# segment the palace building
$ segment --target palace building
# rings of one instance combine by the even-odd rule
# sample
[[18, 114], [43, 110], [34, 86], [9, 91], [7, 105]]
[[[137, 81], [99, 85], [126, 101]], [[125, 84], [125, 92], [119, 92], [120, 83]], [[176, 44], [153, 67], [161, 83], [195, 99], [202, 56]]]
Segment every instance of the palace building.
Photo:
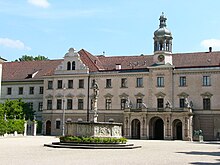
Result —
[[99, 87], [98, 108], [98, 121], [123, 123], [123, 135], [128, 138], [143, 139], [167, 139], [192, 140], [194, 130], [202, 130], [204, 138], [204, 140], [220, 140], [220, 52], [212, 51], [212, 47], [206, 52], [184, 53], [172, 53], [172, 47], [173, 37], [171, 32], [167, 27], [167, 18], [162, 14], [159, 19], [159, 27], [154, 33], [153, 41], [154, 51], [152, 55], [121, 56], [108, 56], [102, 55], [96, 56], [83, 49], [78, 51], [72, 48], [66, 53], [63, 59], [42, 61], [6, 62], [2, 64], [1, 100], [21, 98], [31, 106], [36, 112], [36, 119], [43, 121], [43, 126], [42, 133], [46, 135], [62, 135], [62, 129], [63, 121], [89, 121], [93, 115], [92, 105], [93, 92], [91, 88], [93, 80], [97, 81]]

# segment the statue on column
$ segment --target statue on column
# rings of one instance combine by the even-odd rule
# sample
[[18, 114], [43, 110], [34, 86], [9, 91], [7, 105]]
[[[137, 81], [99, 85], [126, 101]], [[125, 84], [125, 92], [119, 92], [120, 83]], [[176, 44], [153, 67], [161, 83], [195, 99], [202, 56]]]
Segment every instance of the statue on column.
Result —
[[99, 92], [99, 87], [96, 81], [97, 80], [93, 80], [93, 86], [92, 86], [94, 93], [94, 98], [98, 98]]
[[185, 107], [187, 108], [191, 108], [190, 103], [188, 99], [189, 98], [185, 98]]
[[92, 84], [92, 88], [93, 90], [94, 96], [92, 100], [93, 101], [92, 104], [92, 110], [94, 111], [94, 115], [93, 122], [97, 122], [98, 115], [97, 112], [97, 101], [99, 94], [99, 87], [95, 79], [94, 79]]

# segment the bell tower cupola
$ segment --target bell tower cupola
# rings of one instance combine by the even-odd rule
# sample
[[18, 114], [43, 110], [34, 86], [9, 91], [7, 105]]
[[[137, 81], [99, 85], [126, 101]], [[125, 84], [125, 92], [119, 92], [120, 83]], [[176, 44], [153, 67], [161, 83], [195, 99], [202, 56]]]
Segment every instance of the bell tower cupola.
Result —
[[160, 22], [159, 27], [154, 33], [154, 38], [153, 36], [154, 42], [154, 54], [155, 58], [154, 59], [155, 63], [158, 63], [163, 64], [170, 63], [172, 66], [172, 39], [173, 39], [171, 31], [167, 29], [167, 25], [166, 23], [167, 19], [164, 15], [164, 13], [163, 12], [159, 19]]

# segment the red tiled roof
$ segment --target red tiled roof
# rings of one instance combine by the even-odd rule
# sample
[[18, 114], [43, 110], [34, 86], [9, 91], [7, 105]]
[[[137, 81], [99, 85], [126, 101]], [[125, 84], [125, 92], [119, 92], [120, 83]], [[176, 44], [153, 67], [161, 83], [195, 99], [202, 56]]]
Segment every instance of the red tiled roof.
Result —
[[[220, 52], [199, 52], [195, 53], [179, 53], [173, 54], [173, 64], [176, 68], [195, 67], [201, 67], [216, 66], [220, 66]], [[98, 57], [102, 64], [105, 70], [114, 70], [116, 65], [117, 64], [121, 64], [122, 69], [137, 69], [146, 68], [153, 65], [153, 55], [146, 55], [142, 56], [120, 56], [106, 57], [102, 56]]]
[[85, 66], [88, 66], [90, 70], [90, 72], [94, 72], [100, 70], [104, 69], [103, 68], [101, 63], [97, 57], [92, 55], [92, 54], [83, 49], [78, 52], [83, 63], [87, 65]]
[[220, 66], [220, 53], [219, 51], [217, 52], [206, 52], [188, 53], [179, 53], [173, 54], [173, 65], [176, 67], [199, 67], [216, 66]]
[[42, 77], [46, 75], [52, 75], [57, 66], [63, 61], [61, 60], [47, 60], [43, 61], [31, 61], [13, 62], [7, 62], [3, 63], [2, 78], [3, 81], [20, 81], [31, 80], [27, 78], [28, 76], [29, 75], [34, 73], [38, 71], [38, 73], [32, 78], [30, 79], [38, 80], [36, 79], [41, 79], [42, 81]]
[[[153, 55], [125, 56], [114, 56], [110, 57], [100, 56], [95, 56], [83, 49], [78, 52], [80, 56], [82, 61], [85, 65], [89, 67], [90, 72], [94, 72], [106, 70], [109, 71], [116, 69], [116, 64], [120, 64], [122, 69], [143, 69], [153, 65]], [[48, 76], [53, 75], [56, 68], [64, 60], [48, 60], [44, 61], [35, 61], [13, 62], [7, 62], [3, 63], [3, 74], [2, 81], [20, 81], [31, 80], [27, 79], [28, 75], [33, 73], [38, 72], [32, 79], [36, 80], [38, 79], [42, 80], [44, 76]], [[173, 65], [177, 68], [184, 68], [216, 66], [220, 66], [220, 52], [199, 52], [197, 53], [179, 53], [173, 54]]]
[[153, 56], [151, 55], [144, 55], [142, 56], [122, 56], [106, 57], [102, 56], [98, 57], [102, 64], [104, 69], [107, 70], [115, 70], [116, 66], [116, 64], [120, 64], [121, 65], [121, 69], [140, 69], [145, 68], [153, 64]]

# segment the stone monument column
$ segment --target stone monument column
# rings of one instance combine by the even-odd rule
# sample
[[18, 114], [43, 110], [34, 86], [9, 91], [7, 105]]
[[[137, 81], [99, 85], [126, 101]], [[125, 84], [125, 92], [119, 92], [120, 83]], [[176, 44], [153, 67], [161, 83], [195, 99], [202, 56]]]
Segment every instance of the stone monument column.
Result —
[[96, 81], [97, 80], [93, 80], [93, 85], [92, 86], [93, 92], [94, 94], [92, 102], [93, 100], [93, 104], [91, 105], [93, 105], [92, 109], [94, 113], [93, 120], [93, 122], [97, 122], [98, 120], [98, 114], [97, 110], [98, 112], [98, 107], [97, 102], [99, 94], [99, 87]]

